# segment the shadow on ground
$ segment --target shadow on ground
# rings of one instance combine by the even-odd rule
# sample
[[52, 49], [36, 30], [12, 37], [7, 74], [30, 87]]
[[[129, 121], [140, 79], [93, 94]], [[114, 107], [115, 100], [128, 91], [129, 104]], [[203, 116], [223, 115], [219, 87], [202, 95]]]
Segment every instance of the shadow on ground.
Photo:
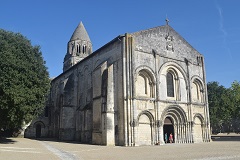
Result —
[[226, 136], [220, 135], [222, 136], [217, 135], [212, 135], [211, 137], [213, 142], [214, 141], [240, 141], [240, 135], [232, 136]]
[[16, 142], [16, 141], [11, 139], [11, 138], [4, 137], [0, 137], [0, 143], [3, 144], [12, 144]]
[[[58, 142], [65, 143], [80, 144], [84, 144], [86, 143], [82, 143], [78, 141], [64, 141], [54, 138], [25, 138], [28, 139], [40, 141], [45, 141]], [[92, 144], [88, 144], [86, 145], [90, 145]]]

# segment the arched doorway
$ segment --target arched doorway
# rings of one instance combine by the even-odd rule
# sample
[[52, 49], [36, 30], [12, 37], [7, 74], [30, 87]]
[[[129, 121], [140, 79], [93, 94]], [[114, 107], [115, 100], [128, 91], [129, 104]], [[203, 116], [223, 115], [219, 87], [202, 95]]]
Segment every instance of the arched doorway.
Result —
[[41, 124], [37, 124], [36, 127], [36, 138], [40, 138], [41, 136]]
[[[191, 127], [187, 122], [186, 112], [183, 110], [181, 106], [175, 105], [173, 105], [168, 107], [163, 111], [162, 115], [162, 119], [163, 135], [159, 135], [163, 137], [162, 138], [163, 142], [165, 138], [164, 135], [165, 133], [170, 134], [172, 131], [173, 138], [173, 142], [176, 143], [191, 143], [192, 141], [192, 137], [188, 135], [191, 135]], [[169, 136], [168, 134], [168, 138], [169, 139]], [[168, 142], [170, 141], [168, 140]]]
[[149, 117], [145, 114], [143, 114], [139, 117], [138, 132], [138, 141], [139, 145], [151, 145], [152, 137], [152, 133], [151, 128], [150, 121]]
[[172, 119], [170, 117], [166, 117], [164, 121], [163, 132], [164, 130], [164, 139], [165, 143], [170, 143], [169, 138], [170, 134], [172, 134], [173, 138], [174, 141], [174, 127]]

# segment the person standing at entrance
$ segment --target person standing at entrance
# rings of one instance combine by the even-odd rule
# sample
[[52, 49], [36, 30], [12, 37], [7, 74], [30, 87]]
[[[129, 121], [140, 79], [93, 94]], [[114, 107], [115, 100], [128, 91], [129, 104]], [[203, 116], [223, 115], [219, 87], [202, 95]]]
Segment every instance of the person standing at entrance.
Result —
[[170, 143], [174, 142], [173, 141], [173, 137], [172, 133], [170, 133], [169, 138]]
[[165, 133], [165, 143], [167, 143], [168, 139], [167, 133]]

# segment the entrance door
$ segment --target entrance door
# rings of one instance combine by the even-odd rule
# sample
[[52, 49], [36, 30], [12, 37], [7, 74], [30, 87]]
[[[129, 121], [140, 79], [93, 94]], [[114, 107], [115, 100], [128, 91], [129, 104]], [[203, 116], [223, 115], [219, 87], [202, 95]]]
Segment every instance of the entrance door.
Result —
[[173, 138], [173, 143], [174, 141], [174, 128], [173, 123], [170, 117], [166, 117], [164, 121], [163, 132], [164, 130], [163, 134], [164, 132], [164, 139], [165, 143], [170, 143], [169, 138], [170, 134], [172, 134]]
[[40, 138], [41, 136], [41, 126], [42, 125], [38, 124], [36, 126], [36, 138]]

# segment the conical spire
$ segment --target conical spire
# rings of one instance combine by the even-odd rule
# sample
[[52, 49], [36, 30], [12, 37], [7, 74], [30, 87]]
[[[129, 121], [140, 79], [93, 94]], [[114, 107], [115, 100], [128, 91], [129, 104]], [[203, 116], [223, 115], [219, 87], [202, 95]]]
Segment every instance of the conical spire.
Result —
[[65, 71], [85, 58], [92, 53], [92, 44], [90, 40], [89, 36], [82, 22], [81, 21], [73, 33], [68, 44], [67, 52], [64, 58], [64, 62], [63, 71]]
[[75, 30], [70, 40], [70, 41], [79, 40], [83, 40], [90, 41], [90, 39], [86, 30], [82, 22], [81, 21]]

